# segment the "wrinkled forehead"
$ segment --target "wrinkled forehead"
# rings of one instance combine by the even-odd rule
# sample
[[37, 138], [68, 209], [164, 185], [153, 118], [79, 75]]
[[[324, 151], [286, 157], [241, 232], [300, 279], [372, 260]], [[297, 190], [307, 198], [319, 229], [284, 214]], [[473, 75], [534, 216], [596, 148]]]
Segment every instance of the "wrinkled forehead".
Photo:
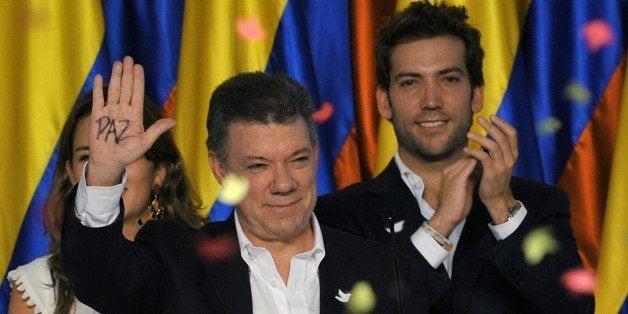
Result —
[[226, 149], [228, 157], [238, 158], [256, 158], [275, 159], [286, 158], [300, 151], [307, 150], [314, 152], [315, 148], [309, 137], [308, 129], [303, 119], [299, 118], [291, 122], [280, 123], [270, 122], [267, 123], [255, 121], [234, 121], [228, 127], [226, 143]]

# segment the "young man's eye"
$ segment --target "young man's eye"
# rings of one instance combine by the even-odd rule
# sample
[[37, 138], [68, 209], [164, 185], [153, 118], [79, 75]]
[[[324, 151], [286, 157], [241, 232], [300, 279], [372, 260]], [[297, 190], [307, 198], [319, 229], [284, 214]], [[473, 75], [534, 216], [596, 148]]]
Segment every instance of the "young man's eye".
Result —
[[79, 159], [80, 162], [87, 162], [89, 159], [89, 155], [82, 155], [84, 156], [80, 156]]
[[415, 81], [413, 80], [403, 80], [405, 81], [401, 81], [400, 84], [401, 87], [407, 87], [411, 86], [415, 84]]
[[447, 82], [453, 83], [456, 82], [460, 82], [460, 78], [457, 76], [447, 76], [443, 79]]

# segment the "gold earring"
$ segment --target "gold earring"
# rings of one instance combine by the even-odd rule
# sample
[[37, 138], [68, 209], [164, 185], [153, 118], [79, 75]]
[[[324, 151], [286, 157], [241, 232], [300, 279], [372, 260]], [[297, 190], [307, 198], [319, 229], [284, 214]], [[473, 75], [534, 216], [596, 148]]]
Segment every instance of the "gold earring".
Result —
[[154, 220], [161, 219], [163, 216], [163, 206], [160, 205], [158, 197], [159, 197], [159, 193], [152, 193], [153, 197], [151, 204], [147, 205], [146, 209], [150, 214], [150, 219]]

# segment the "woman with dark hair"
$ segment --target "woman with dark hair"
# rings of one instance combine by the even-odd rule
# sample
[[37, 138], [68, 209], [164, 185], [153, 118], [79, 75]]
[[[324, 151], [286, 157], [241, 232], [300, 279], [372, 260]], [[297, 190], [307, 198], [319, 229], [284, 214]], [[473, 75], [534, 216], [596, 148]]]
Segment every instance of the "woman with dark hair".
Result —
[[[90, 91], [77, 100], [63, 128], [59, 141], [59, 153], [55, 170], [53, 187], [44, 207], [44, 221], [46, 232], [51, 236], [50, 253], [8, 273], [9, 280], [14, 288], [9, 305], [9, 313], [97, 313], [77, 300], [68, 280], [61, 270], [61, 256], [60, 252], [61, 228], [64, 214], [63, 207], [64, 200], [79, 180], [84, 166], [89, 156], [89, 127], [93, 93]], [[198, 228], [205, 222], [200, 213], [201, 205], [200, 199], [192, 189], [184, 168], [182, 157], [170, 133], [166, 131], [147, 152], [144, 157], [126, 167], [127, 181], [123, 197], [125, 211], [123, 229], [123, 236], [132, 242], [140, 228], [151, 219], [172, 219], [190, 228]], [[158, 107], [145, 95], [144, 100], [144, 126], [150, 126], [162, 117]]]

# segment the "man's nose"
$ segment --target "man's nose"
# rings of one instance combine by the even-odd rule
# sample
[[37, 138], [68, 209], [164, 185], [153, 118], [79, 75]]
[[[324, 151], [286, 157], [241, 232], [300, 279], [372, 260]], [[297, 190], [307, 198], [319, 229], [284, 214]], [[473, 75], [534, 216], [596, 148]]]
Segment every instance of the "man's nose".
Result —
[[284, 194], [292, 192], [297, 187], [296, 180], [295, 180], [291, 169], [287, 166], [281, 166], [275, 168], [273, 174], [273, 181], [271, 187], [271, 192], [275, 194]]
[[425, 88], [423, 94], [423, 98], [421, 104], [421, 109], [436, 109], [442, 107], [441, 98], [441, 89], [437, 82], [433, 81], [429, 81], [425, 84]]

